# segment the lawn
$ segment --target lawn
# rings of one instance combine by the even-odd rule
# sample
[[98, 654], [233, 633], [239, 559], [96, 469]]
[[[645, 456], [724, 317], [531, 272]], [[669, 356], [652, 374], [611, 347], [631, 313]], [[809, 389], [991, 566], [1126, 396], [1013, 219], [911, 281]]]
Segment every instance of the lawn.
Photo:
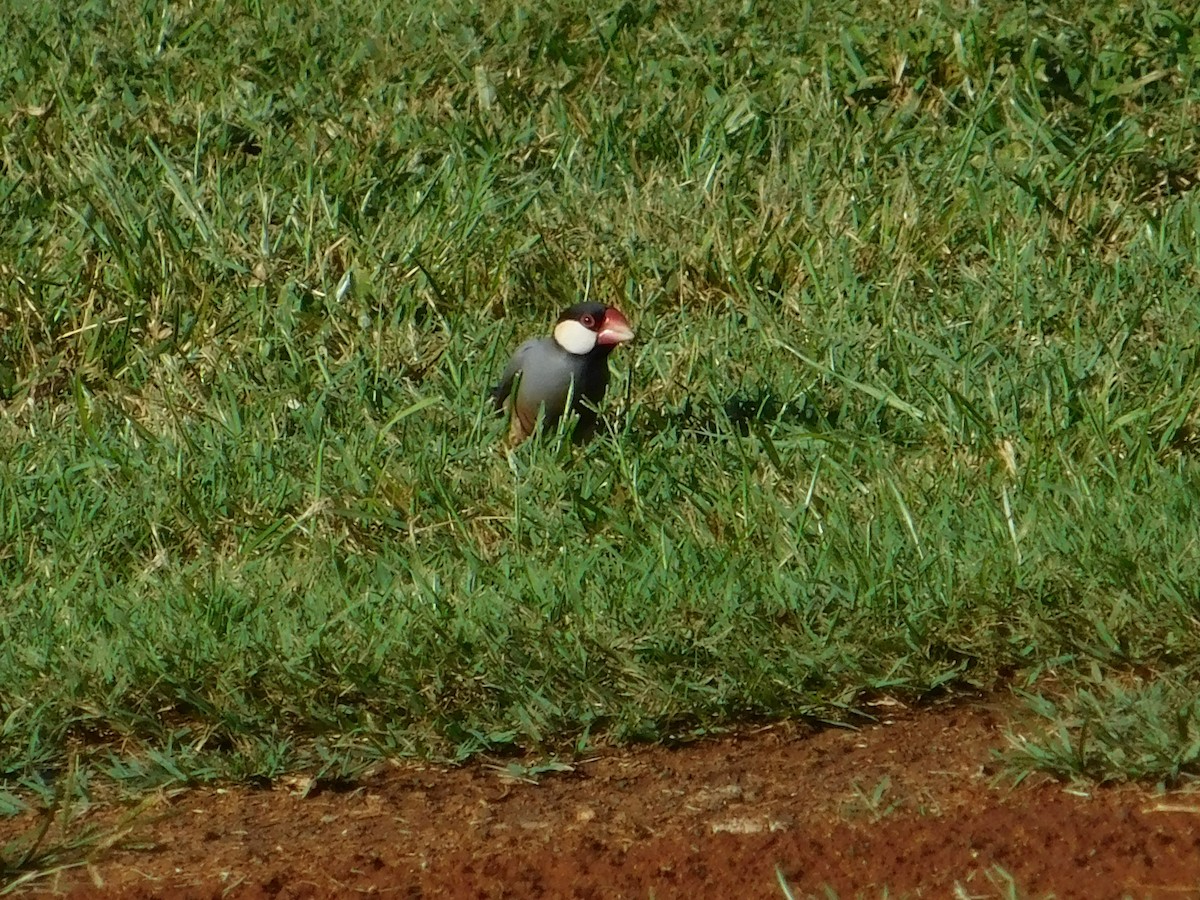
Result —
[[[299, 10], [252, 1], [11, 3], [0, 17], [0, 406], [0, 810], [109, 777], [136, 788], [218, 778], [267, 779], [296, 768], [348, 779], [382, 757], [464, 758], [484, 750], [526, 749], [549, 759], [602, 741], [677, 740], [780, 716], [854, 721], [870, 701], [1002, 687], [1023, 692], [1049, 727], [1014, 763], [1099, 779], [1176, 780], [1200, 772], [1200, 203], [1192, 190], [1200, 176], [1200, 14], [1193, 3], [742, 2], [326, 3]], [[581, 450], [554, 434], [509, 451], [485, 395], [517, 341], [547, 331], [558, 310], [584, 296], [619, 305], [639, 334], [616, 354], [601, 436]]]

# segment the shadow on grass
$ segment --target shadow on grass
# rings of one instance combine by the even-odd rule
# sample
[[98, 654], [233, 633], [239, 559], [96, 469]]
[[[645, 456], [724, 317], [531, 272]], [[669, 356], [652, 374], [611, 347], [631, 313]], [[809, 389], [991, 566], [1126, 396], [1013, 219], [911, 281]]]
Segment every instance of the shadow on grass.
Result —
[[839, 416], [837, 411], [823, 411], [814, 406], [808, 395], [782, 396], [769, 389], [737, 391], [718, 405], [688, 398], [676, 409], [642, 411], [637, 420], [638, 430], [650, 435], [670, 431], [700, 442], [707, 442], [724, 435], [735, 434], [745, 438], [769, 425], [778, 425], [803, 430], [831, 429], [837, 427]]

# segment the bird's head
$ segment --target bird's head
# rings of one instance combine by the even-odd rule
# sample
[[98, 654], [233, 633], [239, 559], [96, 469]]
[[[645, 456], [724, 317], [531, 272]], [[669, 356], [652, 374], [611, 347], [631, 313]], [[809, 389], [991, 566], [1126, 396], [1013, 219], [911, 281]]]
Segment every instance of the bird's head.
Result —
[[553, 330], [553, 338], [559, 346], [575, 355], [587, 355], [595, 351], [610, 352], [616, 345], [633, 340], [634, 333], [624, 315], [615, 308], [592, 302], [583, 302], [570, 307], [561, 314]]

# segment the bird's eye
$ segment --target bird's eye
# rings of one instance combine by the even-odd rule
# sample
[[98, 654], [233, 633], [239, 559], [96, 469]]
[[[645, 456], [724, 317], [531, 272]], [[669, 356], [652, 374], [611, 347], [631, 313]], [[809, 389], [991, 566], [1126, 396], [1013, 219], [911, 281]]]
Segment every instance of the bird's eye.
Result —
[[586, 328], [593, 329], [596, 324], [595, 318], [589, 314], [585, 314], [581, 317], [580, 321]]

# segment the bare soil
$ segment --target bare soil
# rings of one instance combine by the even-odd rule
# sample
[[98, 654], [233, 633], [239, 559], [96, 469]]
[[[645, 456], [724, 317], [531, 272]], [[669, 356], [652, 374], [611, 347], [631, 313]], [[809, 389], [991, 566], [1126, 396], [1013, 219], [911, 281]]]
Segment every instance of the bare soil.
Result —
[[[127, 826], [116, 827], [129, 808], [101, 803], [82, 818], [119, 834], [93, 851], [91, 860], [19, 887], [40, 896], [241, 898], [350, 896], [532, 898], [782, 898], [781, 878], [794, 895], [892, 897], [1200, 897], [1200, 794], [1166, 793], [1145, 787], [1087, 788], [1034, 777], [1017, 784], [995, 757], [1013, 726], [1011, 704], [994, 702], [910, 711], [897, 706], [880, 708], [880, 722], [858, 730], [780, 725], [673, 749], [654, 746], [607, 750], [574, 762], [570, 771], [535, 775], [512, 761], [482, 761], [454, 769], [406, 763], [390, 766], [349, 790], [337, 792], [296, 780], [266, 788], [195, 789], [159, 796]], [[32, 824], [29, 818], [0, 823], [0, 844]]]

